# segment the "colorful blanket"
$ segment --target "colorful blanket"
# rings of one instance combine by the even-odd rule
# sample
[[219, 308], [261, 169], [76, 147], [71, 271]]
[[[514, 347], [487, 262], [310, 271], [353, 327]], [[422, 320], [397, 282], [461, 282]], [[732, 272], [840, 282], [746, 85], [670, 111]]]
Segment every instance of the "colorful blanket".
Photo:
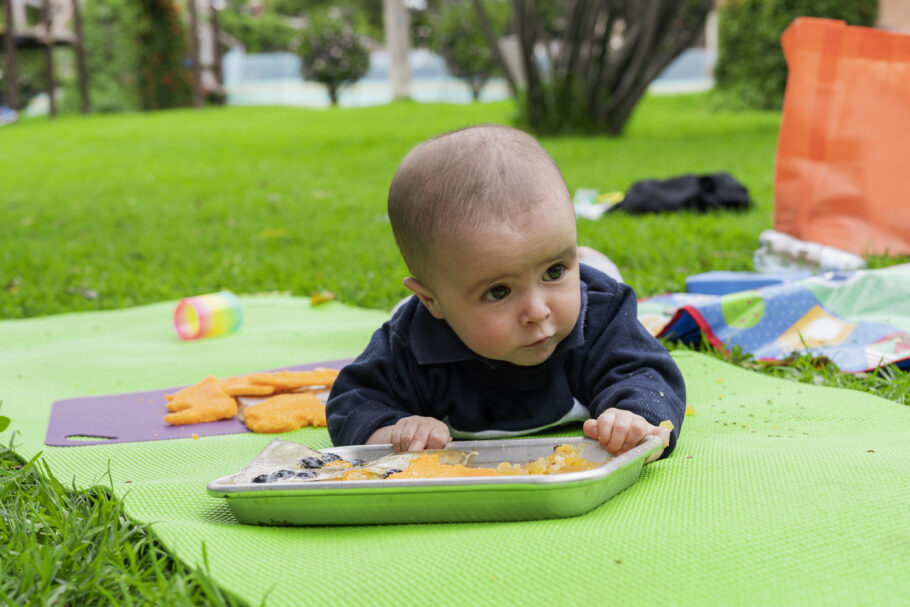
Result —
[[806, 353], [830, 359], [844, 372], [861, 372], [892, 364], [904, 369], [910, 368], [910, 263], [882, 269], [847, 272], [831, 272], [797, 281], [723, 295], [673, 293], [645, 299], [639, 303], [639, 319], [656, 336], [696, 344], [704, 337], [717, 348], [731, 349], [736, 346], [762, 360], [780, 360], [794, 354]]

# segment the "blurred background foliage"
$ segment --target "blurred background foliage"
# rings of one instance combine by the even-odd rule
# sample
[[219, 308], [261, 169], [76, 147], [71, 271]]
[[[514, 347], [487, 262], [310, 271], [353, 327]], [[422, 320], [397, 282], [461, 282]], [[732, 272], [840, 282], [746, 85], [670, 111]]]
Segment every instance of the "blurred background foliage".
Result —
[[[501, 72], [481, 27], [477, 12], [470, 2], [444, 2], [439, 5], [438, 9], [428, 24], [429, 32], [427, 39], [429, 47], [443, 57], [449, 70], [453, 76], [462, 80], [470, 87], [473, 100], [478, 100], [481, 91], [491, 77]], [[500, 1], [486, 1], [485, 8], [497, 37], [502, 37], [509, 31], [510, 13], [508, 3]]]
[[349, 11], [334, 6], [310, 14], [302, 34], [298, 52], [302, 60], [302, 72], [305, 79], [322, 83], [326, 87], [332, 105], [337, 105], [341, 87], [355, 82], [364, 76], [369, 68], [369, 50], [361, 40], [354, 27], [354, 21]]
[[[93, 112], [113, 112], [183, 106], [192, 102], [186, 0], [85, 0], [82, 5], [85, 44]], [[714, 73], [715, 83], [714, 102], [726, 109], [780, 109], [788, 71], [780, 46], [780, 34], [797, 16], [813, 16], [845, 20], [848, 24], [872, 26], [877, 16], [878, 0], [726, 0], [717, 3], [719, 51]], [[314, 30], [331, 22], [323, 18], [329, 9], [342, 11], [348, 17], [356, 39], [371, 52], [384, 44], [382, 1], [373, 0], [225, 0], [219, 4], [220, 29], [243, 44], [247, 53], [278, 52], [301, 52], [305, 34], [313, 39], [306, 46], [317, 55], [331, 52], [331, 47], [317, 50], [320, 34]], [[452, 75], [465, 81], [475, 97], [490, 78], [504, 75], [479, 27], [475, 2], [468, 0], [417, 0], [408, 3], [413, 47], [431, 49], [443, 57]], [[566, 40], [573, 9], [589, 3], [534, 2], [536, 36], [548, 50], [556, 40]], [[42, 48], [26, 48], [17, 53], [17, 84], [23, 104], [46, 89], [46, 64]], [[62, 112], [76, 112], [80, 108], [73, 49], [61, 47], [54, 51], [58, 81], [63, 92]], [[514, 8], [531, 6], [520, 0], [484, 0], [480, 3], [490, 19], [497, 37], [516, 35], [519, 30]], [[590, 108], [577, 78], [567, 78], [568, 97], [556, 106], [566, 108], [549, 120], [560, 125]], [[519, 91], [520, 112], [526, 124], [534, 124], [532, 109]], [[542, 84], [545, 96], [560, 84], [549, 79]], [[610, 4], [638, 10], [644, 1]], [[29, 19], [34, 22], [41, 12], [29, 8]], [[6, 81], [0, 77], [0, 93], [5, 95]], [[592, 127], [584, 119], [579, 129]]]
[[801, 16], [820, 17], [845, 20], [849, 25], [872, 26], [876, 21], [878, 0], [726, 0], [719, 5], [719, 52], [714, 74], [718, 100], [728, 109], [781, 109], [787, 77], [787, 67], [780, 43], [781, 35], [794, 19]]

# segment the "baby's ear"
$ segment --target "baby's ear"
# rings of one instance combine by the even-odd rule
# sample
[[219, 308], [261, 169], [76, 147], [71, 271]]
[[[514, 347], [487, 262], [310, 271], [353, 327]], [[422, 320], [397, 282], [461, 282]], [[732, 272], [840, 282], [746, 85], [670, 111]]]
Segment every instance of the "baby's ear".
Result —
[[436, 299], [432, 292], [424, 285], [414, 277], [406, 277], [403, 281], [404, 286], [415, 294], [427, 309], [435, 318], [439, 319], [443, 318]]

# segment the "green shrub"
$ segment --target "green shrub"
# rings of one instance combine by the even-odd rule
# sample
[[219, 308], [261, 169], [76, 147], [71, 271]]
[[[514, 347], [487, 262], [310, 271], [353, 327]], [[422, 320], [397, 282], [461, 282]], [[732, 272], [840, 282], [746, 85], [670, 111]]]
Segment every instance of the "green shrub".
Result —
[[[140, 16], [137, 4], [132, 0], [94, 0], [83, 5], [83, 34], [91, 107], [94, 112], [136, 111], [141, 107], [139, 93], [137, 67], [138, 63], [137, 26]], [[70, 78], [66, 84], [63, 105], [64, 111], [78, 111], [82, 107], [77, 78]]]
[[[47, 86], [45, 49], [18, 49], [16, 53], [16, 75], [19, 109], [25, 108], [31, 98], [38, 94], [46, 91]], [[0, 78], [0, 102], [5, 103], [8, 98], [6, 94], [7, 76]], [[6, 58], [2, 46], [2, 36], [0, 36], [0, 71], [6, 71]]]
[[138, 27], [139, 95], [143, 109], [149, 110], [187, 106], [191, 104], [193, 92], [193, 82], [187, 32], [172, 0], [140, 0], [139, 4], [141, 12]]
[[358, 36], [349, 13], [336, 8], [312, 14], [306, 27], [298, 51], [302, 61], [302, 72], [305, 79], [319, 82], [325, 85], [328, 91], [332, 105], [337, 105], [340, 88], [344, 85], [354, 83], [367, 73], [369, 66], [369, 52]]
[[291, 50], [299, 34], [296, 29], [289, 25], [284, 17], [271, 13], [266, 13], [259, 17], [228, 10], [220, 12], [219, 19], [219, 25], [221, 29], [243, 43], [247, 53], [279, 52]]
[[[498, 70], [497, 63], [481, 27], [476, 11], [471, 3], [456, 2], [443, 4], [436, 20], [431, 42], [433, 50], [443, 57], [451, 74], [462, 80], [470, 87], [473, 99], [478, 100], [481, 91], [487, 82]], [[502, 1], [492, 2], [488, 0], [485, 4], [486, 11], [491, 20], [491, 24], [497, 36], [502, 36], [508, 23], [509, 7], [507, 3]]]
[[875, 21], [877, 10], [877, 0], [728, 0], [720, 5], [719, 22], [719, 55], [715, 70], [716, 86], [723, 104], [734, 107], [760, 109], [781, 109], [788, 69], [780, 46], [780, 36], [797, 16], [810, 16], [844, 20], [851, 25], [871, 26]]

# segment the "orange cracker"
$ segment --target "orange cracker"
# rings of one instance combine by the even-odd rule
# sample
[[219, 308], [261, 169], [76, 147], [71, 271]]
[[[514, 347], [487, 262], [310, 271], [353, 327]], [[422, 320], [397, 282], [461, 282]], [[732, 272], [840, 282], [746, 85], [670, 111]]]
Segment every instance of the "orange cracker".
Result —
[[256, 373], [246, 376], [247, 381], [256, 384], [262, 384], [272, 386], [278, 391], [290, 391], [304, 387], [331, 386], [338, 374], [338, 370], [332, 369], [315, 369], [308, 371], [294, 371], [286, 370], [268, 373]]
[[224, 391], [231, 396], [266, 396], [275, 393], [275, 386], [250, 382], [246, 376], [237, 376], [219, 379], [219, 381]]
[[244, 414], [244, 422], [251, 431], [258, 433], [274, 433], [292, 431], [306, 425], [319, 426], [326, 426], [325, 407], [312, 392], [281, 394], [268, 398], [257, 404], [246, 408]]
[[198, 383], [183, 389], [173, 395], [167, 407], [172, 413], [165, 415], [164, 420], [167, 424], [178, 425], [208, 422], [231, 418], [237, 414], [237, 401], [223, 390], [219, 381], [213, 376], [209, 376]]

